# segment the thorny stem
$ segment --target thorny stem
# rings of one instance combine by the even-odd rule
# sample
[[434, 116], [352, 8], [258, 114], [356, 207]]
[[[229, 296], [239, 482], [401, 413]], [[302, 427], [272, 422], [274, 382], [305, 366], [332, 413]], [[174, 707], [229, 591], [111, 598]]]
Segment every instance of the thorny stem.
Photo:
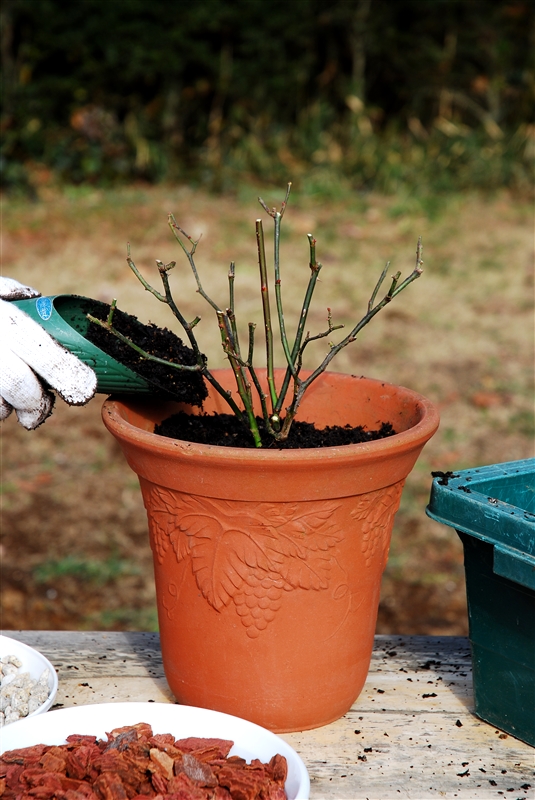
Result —
[[298, 357], [302, 352], [302, 342], [309, 310], [319, 274], [323, 266], [316, 260], [316, 239], [310, 234], [306, 234], [309, 241], [309, 258], [310, 276], [301, 311], [295, 339], [282, 387], [279, 396], [279, 400], [276, 407], [276, 411], [278, 414], [281, 410], [291, 378], [297, 379], [296, 366]]
[[248, 325], [249, 335], [249, 341], [247, 362], [249, 365], [253, 365], [254, 341], [254, 336], [256, 325], [250, 322]]
[[274, 283], [280, 338], [288, 367], [288, 378], [284, 381], [282, 389], [273, 405], [273, 412], [271, 421], [277, 433], [280, 428], [279, 414], [289, 382], [289, 378], [294, 372], [293, 359], [290, 350], [285, 324], [282, 296], [280, 269], [280, 235], [281, 223], [288, 201], [292, 185], [289, 181], [284, 201], [282, 201], [280, 213], [276, 208], [270, 209], [260, 196], [258, 201], [264, 209], [274, 220]]
[[[262, 388], [262, 387], [252, 363], [248, 364], [249, 371], [260, 400], [262, 411], [262, 417], [267, 430], [269, 434], [274, 436], [278, 427], [272, 428], [272, 424], [273, 416], [269, 415], [266, 399], [266, 395]], [[255, 419], [255, 423], [257, 426], [256, 419]], [[262, 447], [262, 444], [258, 445]]]
[[248, 422], [248, 426], [253, 436], [255, 442], [255, 446], [260, 447], [262, 446], [259, 430], [253, 408], [253, 403], [251, 389], [246, 377], [243, 364], [233, 345], [230, 328], [226, 315], [222, 312], [218, 312], [218, 319], [223, 347], [235, 376], [236, 383], [238, 392], [243, 403]]
[[275, 292], [280, 334], [281, 340], [287, 363], [290, 365], [292, 361], [285, 325], [282, 299], [282, 295], [280, 271], [280, 230], [282, 217], [282, 213], [278, 212], [274, 216], [274, 268]]
[[[293, 345], [289, 345], [284, 318], [280, 264], [280, 231], [291, 188], [290, 182], [280, 210], [270, 209], [260, 197], [259, 202], [274, 222], [274, 286], [280, 337], [287, 365], [281, 389], [277, 392], [274, 377], [273, 334], [269, 296], [269, 284], [262, 221], [256, 220], [256, 231], [266, 349], [267, 379], [272, 412], [268, 411], [267, 400], [253, 363], [255, 323], [249, 322], [247, 362], [243, 360], [240, 352], [234, 295], [235, 265], [232, 261], [228, 271], [229, 291], [229, 306], [225, 311], [204, 291], [196, 266], [195, 254], [199, 241], [192, 238], [178, 225], [171, 214], [168, 218], [169, 226], [187, 258], [197, 285], [197, 291], [216, 313], [222, 346], [232, 368], [243, 409], [238, 406], [231, 393], [223, 388], [208, 368], [205, 356], [201, 353], [193, 330], [200, 321], [199, 315], [189, 323], [174, 301], [169, 282], [169, 273], [176, 264], [156, 261], [164, 290], [163, 294], [150, 285], [139, 271], [131, 258], [129, 244], [127, 259], [130, 268], [144, 287], [160, 301], [166, 303], [185, 331], [196, 358], [196, 365], [176, 364], [148, 353], [114, 328], [113, 321], [117, 301], [113, 299], [106, 322], [89, 315], [90, 321], [108, 330], [135, 350], [141, 357], [182, 370], [200, 373], [226, 401], [236, 416], [250, 429], [256, 447], [263, 446], [254, 410], [251, 380], [259, 397], [265, 429], [274, 441], [285, 441], [305, 392], [344, 347], [355, 341], [362, 329], [389, 303], [422, 274], [422, 241], [418, 239], [416, 254], [416, 264], [411, 274], [402, 281], [400, 272], [392, 276], [388, 292], [377, 302], [377, 297], [386, 278], [390, 265], [386, 264], [370, 296], [366, 313], [338, 344], [330, 343], [328, 352], [313, 372], [304, 380], [300, 378], [304, 351], [310, 342], [324, 338], [345, 326], [333, 324], [331, 309], [327, 309], [327, 330], [315, 334], [305, 333], [307, 319], [321, 266], [316, 257], [316, 239], [308, 233], [310, 276], [304, 298]], [[291, 382], [293, 382], [292, 397], [283, 420], [279, 415]]]
[[230, 322], [236, 351], [239, 356], [240, 352], [239, 339], [236, 321], [235, 312], [234, 287], [235, 275], [235, 262], [231, 262], [228, 275], [229, 287], [229, 307], [227, 310], [227, 315]]
[[268, 388], [270, 395], [272, 407], [274, 411], [277, 401], [277, 395], [274, 377], [273, 336], [269, 292], [269, 288], [262, 219], [256, 219], [256, 234], [260, 277], [261, 291], [261, 296], [264, 321], [264, 328], [266, 347], [266, 356]]
[[[171, 213], [168, 218], [168, 223], [177, 241], [188, 259], [193, 274], [197, 284], [197, 291], [212, 307], [217, 312], [221, 310], [213, 300], [207, 295], [202, 286], [195, 263], [194, 255], [200, 240], [195, 240], [190, 236], [181, 228], [177, 224], [174, 217]], [[191, 248], [189, 251], [183, 242], [182, 235], [191, 243]]]
[[[275, 208], [270, 210], [262, 199], [258, 198], [260, 203], [264, 209], [274, 220], [274, 285], [281, 343], [282, 345], [289, 371], [288, 376], [294, 372], [293, 363], [294, 359], [291, 354], [286, 331], [282, 299], [281, 279], [280, 272], [280, 235], [281, 223], [288, 201], [292, 185], [290, 181], [287, 186], [286, 196], [282, 203], [280, 213]], [[278, 418], [278, 412], [283, 401], [280, 394], [274, 405], [274, 416]], [[283, 399], [285, 391], [281, 393]]]
[[372, 293], [372, 294], [368, 303], [368, 313], [372, 310], [377, 294], [385, 278], [387, 273], [390, 266], [390, 262], [387, 262]]
[[[134, 273], [145, 289], [151, 293], [160, 301], [166, 303], [166, 298], [162, 295], [148, 283], [142, 274], [141, 274], [132, 260], [130, 256], [130, 245], [128, 242], [127, 249], [127, 262], [130, 268]], [[176, 262], [172, 262], [167, 266], [170, 268], [175, 265]]]
[[107, 324], [111, 327], [113, 319], [117, 304], [117, 300], [118, 299], [114, 298], [111, 303], [107, 319]]

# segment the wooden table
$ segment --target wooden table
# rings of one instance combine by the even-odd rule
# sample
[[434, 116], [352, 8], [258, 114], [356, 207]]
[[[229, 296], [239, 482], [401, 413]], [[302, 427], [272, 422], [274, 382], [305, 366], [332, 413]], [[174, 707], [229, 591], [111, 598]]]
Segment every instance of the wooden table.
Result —
[[[348, 714], [335, 723], [316, 730], [282, 736], [302, 756], [311, 777], [311, 799], [332, 798], [339, 800], [389, 800], [393, 798], [457, 798], [490, 800], [499, 797], [530, 800], [535, 797], [535, 749], [477, 719], [472, 713], [471, 663], [468, 639], [455, 637], [377, 636], [369, 676], [363, 692]], [[52, 662], [59, 672], [59, 690], [55, 708], [102, 702], [131, 701], [175, 702], [166, 683], [161, 660], [158, 634], [134, 632], [86, 632], [8, 631], [4, 633], [42, 651]]]

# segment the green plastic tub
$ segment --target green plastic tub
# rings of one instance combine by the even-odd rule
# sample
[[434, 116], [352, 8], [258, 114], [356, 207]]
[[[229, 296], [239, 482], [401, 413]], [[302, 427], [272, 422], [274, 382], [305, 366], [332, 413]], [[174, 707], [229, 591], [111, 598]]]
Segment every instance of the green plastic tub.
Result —
[[535, 747], [535, 458], [449, 473], [434, 479], [427, 513], [432, 518], [456, 529], [463, 543], [469, 620], [469, 633], [472, 652], [475, 713], [482, 719]]

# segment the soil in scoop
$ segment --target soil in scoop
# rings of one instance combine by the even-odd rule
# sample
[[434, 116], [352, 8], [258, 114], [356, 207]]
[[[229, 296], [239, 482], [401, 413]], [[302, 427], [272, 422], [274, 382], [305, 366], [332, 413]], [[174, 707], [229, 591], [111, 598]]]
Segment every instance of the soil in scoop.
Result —
[[[255, 446], [251, 433], [233, 414], [191, 415], [184, 412], [180, 412], [171, 416], [155, 426], [155, 433], [184, 441], [221, 446], [250, 448]], [[331, 426], [318, 430], [313, 423], [294, 421], [287, 441], [277, 444], [265, 430], [262, 419], [257, 418], [264, 447], [270, 447], [274, 449], [288, 449], [317, 448], [367, 442], [395, 435], [395, 431], [390, 423], [383, 423], [378, 430], [366, 430], [361, 426]]]
[[[200, 373], [176, 369], [144, 358], [128, 345], [120, 340], [107, 330], [91, 322], [85, 337], [107, 354], [142, 377], [150, 381], [156, 392], [194, 406], [201, 406], [207, 395], [206, 385]], [[148, 353], [175, 363], [195, 366], [196, 360], [193, 350], [185, 345], [175, 334], [166, 328], [160, 328], [151, 323], [144, 325], [134, 316], [116, 309], [113, 316], [113, 327]], [[98, 302], [88, 302], [82, 311], [102, 320], [106, 320], [109, 312], [109, 305]]]
[[[201, 407], [208, 394], [205, 383], [200, 374], [178, 370], [143, 358], [134, 350], [105, 329], [95, 324], [90, 324], [86, 338], [117, 361], [148, 380], [158, 393], [193, 406]], [[180, 440], [221, 446], [255, 448], [250, 430], [232, 414], [194, 415], [179, 411], [155, 427], [155, 433]], [[259, 417], [258, 422], [263, 446], [279, 449], [317, 448], [367, 442], [394, 435], [395, 431], [390, 423], [383, 423], [378, 430], [366, 430], [361, 426], [331, 426], [318, 430], [313, 423], [294, 421], [287, 442], [276, 443], [265, 430], [263, 422]], [[153, 324], [143, 325], [136, 317], [116, 309], [113, 318], [113, 326], [146, 352], [176, 363], [195, 365], [195, 354], [175, 334], [165, 328], [159, 328]], [[102, 320], [108, 319], [109, 305], [95, 301], [82, 310]]]

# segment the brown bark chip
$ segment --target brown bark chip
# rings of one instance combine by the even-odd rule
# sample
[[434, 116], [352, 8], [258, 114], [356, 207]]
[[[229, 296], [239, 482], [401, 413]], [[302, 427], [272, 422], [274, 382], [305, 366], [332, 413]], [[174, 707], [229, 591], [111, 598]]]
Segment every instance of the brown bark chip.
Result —
[[192, 737], [176, 741], [171, 734], [153, 734], [152, 727], [144, 722], [136, 725], [118, 728], [108, 733], [106, 742], [95, 737], [74, 734], [68, 737], [67, 744], [56, 746], [38, 745], [6, 752], [0, 758], [0, 797], [4, 800], [27, 798], [34, 800], [170, 800], [285, 800], [284, 784], [287, 776], [287, 761], [278, 753], [266, 764], [256, 759], [249, 764], [240, 756], [228, 756], [233, 744], [230, 740]]

